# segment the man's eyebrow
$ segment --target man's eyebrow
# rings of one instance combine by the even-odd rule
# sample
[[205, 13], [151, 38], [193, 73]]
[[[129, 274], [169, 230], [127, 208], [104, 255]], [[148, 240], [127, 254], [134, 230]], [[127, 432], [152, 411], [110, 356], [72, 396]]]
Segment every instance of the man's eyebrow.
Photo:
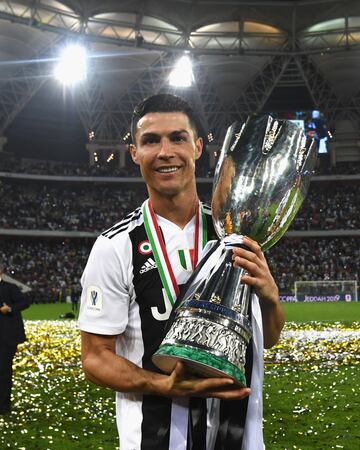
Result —
[[[139, 136], [141, 137], [139, 138], [155, 137], [159, 137], [160, 135], [159, 133], [153, 132], [145, 132]], [[172, 130], [169, 134], [170, 136], [173, 135], [184, 133], [189, 134], [188, 130], [184, 129], [180, 129], [178, 130]]]
[[141, 137], [139, 138], [148, 137], [155, 137], [159, 136], [159, 134], [154, 132], [145, 132], [139, 136]]
[[184, 133], [189, 134], [188, 130], [184, 129], [179, 129], [181, 130], [174, 130], [169, 134], [171, 135], [175, 134], [179, 134]]

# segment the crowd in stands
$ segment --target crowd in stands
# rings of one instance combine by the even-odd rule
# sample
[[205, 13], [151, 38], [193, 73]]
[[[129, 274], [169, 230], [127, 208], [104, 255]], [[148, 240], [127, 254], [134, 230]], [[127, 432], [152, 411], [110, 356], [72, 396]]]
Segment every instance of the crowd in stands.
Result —
[[[7, 271], [10, 276], [29, 285], [32, 289], [31, 296], [34, 302], [50, 302], [65, 301], [66, 293], [70, 288], [77, 301], [80, 294], [80, 278], [88, 257], [93, 241], [73, 239], [62, 241], [58, 240], [30, 239], [25, 240], [11, 239], [0, 239], [0, 255], [7, 264]], [[352, 280], [359, 277], [359, 248], [360, 238], [313, 239], [303, 240], [284, 238], [268, 252], [267, 257], [270, 267], [282, 294], [292, 293], [295, 280]]]
[[86, 164], [68, 162], [52, 161], [47, 161], [32, 159], [23, 159], [9, 158], [0, 161], [0, 171], [5, 172], [20, 173], [44, 175], [69, 176], [105, 176], [120, 177], [139, 176], [139, 172], [136, 165], [132, 165], [126, 168], [117, 167], [111, 164], [105, 165], [97, 165], [90, 166]]
[[[146, 198], [145, 187], [141, 184], [128, 185], [90, 184], [75, 184], [31, 182], [22, 183], [10, 181], [3, 178], [0, 182], [0, 197], [2, 201], [2, 213], [0, 217], [0, 228], [15, 229], [35, 229], [53, 231], [82, 231], [99, 232], [113, 225], [138, 206]], [[360, 183], [338, 183], [334, 184], [314, 182], [311, 186], [308, 196], [291, 226], [291, 230], [311, 230], [360, 229], [360, 219], [357, 210], [358, 199], [360, 198]], [[211, 184], [201, 187], [203, 201], [209, 202], [211, 197]]]
[[305, 281], [330, 280], [353, 280], [359, 278], [360, 270], [360, 238], [326, 238], [295, 239], [283, 238], [279, 243], [269, 250], [267, 257], [269, 265], [277, 282], [281, 292], [288, 292], [293, 288], [294, 282], [298, 280]]
[[141, 187], [136, 190], [125, 188], [91, 184], [85, 187], [41, 184], [37, 183], [29, 183], [25, 184], [0, 181], [0, 197], [2, 201], [2, 213], [0, 217], [0, 228], [23, 229], [35, 229], [51, 231], [102, 231], [120, 220], [137, 206], [139, 198], [145, 198], [145, 188]]
[[334, 184], [313, 182], [307, 196], [296, 217], [291, 227], [292, 230], [319, 230], [360, 229], [360, 221], [358, 211], [358, 206], [360, 195], [360, 183], [338, 183]]
[[11, 240], [2, 238], [0, 241], [0, 256], [6, 264], [6, 271], [8, 275], [21, 282], [26, 284], [31, 288], [30, 297], [34, 303], [43, 303], [65, 301], [67, 293], [70, 289], [74, 296], [80, 296], [80, 279], [82, 271], [85, 266], [92, 242], [86, 242], [72, 239], [64, 241], [36, 239], [38, 240]]
[[[47, 161], [32, 159], [25, 159], [7, 158], [5, 159], [0, 159], [0, 172], [6, 172], [37, 175], [66, 176], [117, 177], [140, 177], [140, 172], [138, 166], [131, 162], [128, 163], [125, 168], [121, 168], [117, 165], [113, 164], [107, 164], [103, 165], [95, 164], [91, 166], [88, 164], [54, 161]], [[202, 161], [197, 167], [197, 176], [202, 177], [211, 177], [214, 175], [207, 166], [206, 161]]]
[[322, 164], [318, 164], [316, 170], [316, 175], [351, 175], [360, 174], [360, 162], [353, 161], [351, 162], [339, 162], [338, 161], [336, 165], [332, 165], [327, 162]]
[[[87, 231], [99, 233], [120, 220], [142, 202], [146, 196], [145, 185], [138, 183], [92, 183], [84, 181], [80, 183], [21, 180], [12, 180], [4, 176], [0, 178], [0, 194], [1, 202], [0, 229], [22, 229], [54, 231]], [[94, 239], [53, 239], [7, 238], [0, 235], [0, 256], [8, 263], [8, 274], [32, 287], [31, 295], [34, 302], [64, 301], [69, 290], [76, 299], [80, 294], [80, 278]], [[284, 238], [268, 252], [269, 264], [282, 293], [291, 293], [295, 280], [323, 280], [356, 279], [359, 274], [359, 248], [360, 238], [328, 238], [295, 239]], [[307, 198], [290, 228], [292, 230], [360, 230], [360, 221], [357, 207], [360, 196], [360, 182], [328, 181], [314, 181], [311, 185]], [[92, 168], [66, 163], [1, 160], [0, 171], [50, 175], [74, 176], [138, 176], [139, 172], [134, 164], [131, 169], [121, 169], [110, 166]], [[328, 171], [328, 173], [360, 174], [360, 163], [343, 164], [336, 166], [336, 172]], [[199, 185], [201, 199], [210, 202], [212, 186], [210, 182]], [[208, 172], [204, 164], [200, 169], [198, 176], [207, 176]]]
[[[114, 177], [137, 177], [141, 175], [137, 166], [131, 162], [126, 163], [126, 167], [122, 168], [115, 164], [109, 164], [101, 165], [97, 164], [90, 166], [86, 163], [82, 164], [78, 163], [54, 161], [47, 161], [32, 159], [18, 159], [13, 157], [11, 158], [4, 158], [0, 159], [0, 172], [6, 172], [47, 175], [68, 176], [91, 176], [96, 177], [98, 176], [105, 177], [109, 176]], [[340, 162], [333, 166], [326, 162], [318, 165], [315, 171], [315, 175], [339, 175], [360, 174], [360, 162]], [[203, 156], [197, 164], [197, 176], [212, 178], [214, 171], [208, 167], [208, 160]]]

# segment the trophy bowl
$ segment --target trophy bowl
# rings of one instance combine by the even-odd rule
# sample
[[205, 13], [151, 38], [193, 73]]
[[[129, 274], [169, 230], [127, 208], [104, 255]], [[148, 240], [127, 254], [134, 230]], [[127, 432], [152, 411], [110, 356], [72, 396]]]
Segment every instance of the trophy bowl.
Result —
[[290, 121], [274, 119], [270, 116], [252, 116], [243, 124], [235, 122], [228, 129], [215, 171], [212, 199], [212, 216], [215, 230], [220, 240], [221, 253], [204, 277], [199, 275], [209, 255], [205, 255], [190, 279], [182, 297], [178, 299], [166, 329], [166, 334], [159, 348], [152, 357], [153, 363], [166, 373], [171, 373], [178, 360], [184, 361], [186, 368], [198, 376], [211, 377], [230, 377], [239, 385], [246, 386], [245, 367], [246, 350], [252, 336], [251, 318], [249, 312], [251, 305], [251, 288], [240, 281], [245, 270], [232, 265], [232, 248], [243, 245], [243, 236], [248, 236], [259, 243], [263, 251], [268, 250], [283, 236], [304, 200], [316, 160], [317, 150], [313, 142], [307, 140], [302, 129]]

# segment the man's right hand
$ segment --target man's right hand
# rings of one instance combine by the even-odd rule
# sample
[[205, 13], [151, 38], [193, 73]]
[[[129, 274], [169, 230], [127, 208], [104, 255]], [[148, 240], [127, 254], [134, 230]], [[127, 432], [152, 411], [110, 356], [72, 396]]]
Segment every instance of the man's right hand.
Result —
[[120, 392], [132, 392], [143, 394], [159, 395], [169, 397], [213, 397], [223, 399], [233, 400], [246, 398], [250, 393], [250, 389], [239, 387], [231, 378], [200, 378], [188, 373], [183, 363], [179, 361], [170, 375], [149, 371], [120, 356], [115, 353], [117, 336], [108, 336], [95, 334], [82, 331], [82, 366], [88, 380], [98, 385], [111, 388]]
[[172, 373], [165, 379], [160, 381], [159, 384], [164, 384], [163, 388], [159, 386], [162, 395], [170, 397], [188, 397], [192, 396], [199, 397], [212, 397], [230, 400], [237, 400], [246, 398], [251, 392], [250, 388], [239, 387], [231, 378], [199, 378], [187, 373], [184, 364], [178, 361]]

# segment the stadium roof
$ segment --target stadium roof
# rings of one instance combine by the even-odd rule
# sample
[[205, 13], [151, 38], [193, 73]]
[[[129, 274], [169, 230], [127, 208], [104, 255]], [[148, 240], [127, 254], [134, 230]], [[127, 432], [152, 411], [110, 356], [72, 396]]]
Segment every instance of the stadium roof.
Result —
[[[360, 1], [332, 0], [303, 1], [259, 0], [248, 1], [178, 0], [99, 1], [91, 0], [28, 0], [6, 1], [0, 0], [0, 134], [30, 133], [39, 121], [43, 135], [58, 127], [55, 119], [63, 93], [52, 83], [52, 68], [62, 46], [70, 40], [79, 39], [87, 45], [91, 58], [90, 72], [87, 81], [72, 92], [72, 99], [67, 100], [66, 113], [76, 108], [78, 117], [70, 116], [73, 129], [81, 127], [86, 136], [93, 130], [97, 142], [117, 142], [126, 133], [132, 108], [142, 98], [157, 91], [168, 91], [167, 77], [176, 59], [187, 49], [193, 59], [196, 82], [195, 87], [179, 92], [196, 104], [204, 127], [218, 138], [233, 118], [242, 118], [252, 112], [282, 110], [321, 109], [331, 122], [345, 117], [359, 123], [360, 101], [358, 82], [360, 38]], [[52, 96], [53, 101], [49, 111], [49, 100]]]

